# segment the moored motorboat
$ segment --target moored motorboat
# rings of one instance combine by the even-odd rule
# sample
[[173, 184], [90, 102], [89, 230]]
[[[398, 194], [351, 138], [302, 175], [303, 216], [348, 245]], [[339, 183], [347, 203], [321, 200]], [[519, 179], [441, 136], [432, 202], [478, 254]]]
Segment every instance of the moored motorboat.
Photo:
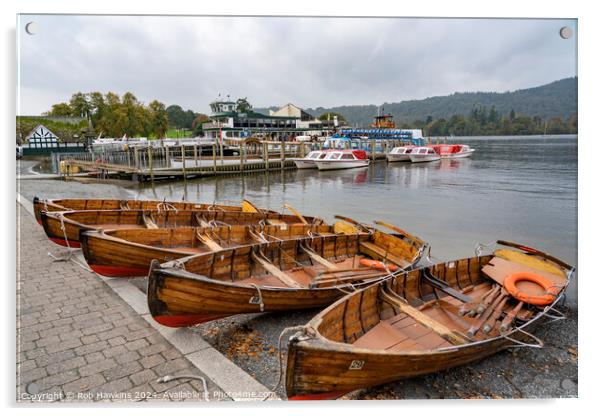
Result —
[[292, 158], [289, 160], [293, 160], [295, 164], [298, 169], [313, 169], [317, 168], [315, 161], [323, 159], [327, 156], [330, 151], [328, 150], [320, 150], [318, 151], [312, 151], [308, 153], [305, 157], [301, 158]]
[[370, 162], [364, 150], [338, 150], [329, 152], [325, 158], [314, 161], [319, 170], [331, 170], [355, 168], [368, 166]]
[[501, 245], [518, 249], [499, 249], [490, 254], [446, 262], [406, 272], [395, 273], [393, 277], [347, 295], [320, 313], [289, 340], [286, 376], [286, 392], [289, 399], [322, 399], [335, 398], [351, 391], [410, 377], [432, 373], [478, 360], [503, 349], [515, 346], [541, 347], [541, 341], [526, 332], [544, 321], [561, 319], [562, 315], [554, 307], [570, 282], [574, 268], [560, 260], [534, 249], [517, 244], [497, 241]]
[[454, 145], [446, 144], [439, 144], [432, 146], [436, 153], [440, 155], [442, 159], [449, 159], [470, 157], [476, 150], [467, 145], [459, 144], [452, 144]]
[[416, 146], [411, 145], [402, 146], [393, 148], [386, 156], [388, 162], [393, 162], [410, 161], [410, 154]]
[[414, 163], [422, 162], [426, 162], [437, 161], [441, 159], [441, 156], [435, 151], [433, 147], [429, 146], [422, 146], [413, 148], [409, 155], [410, 160]]
[[82, 232], [79, 238], [84, 256], [90, 268], [99, 274], [108, 277], [132, 277], [148, 275], [150, 265], [153, 259], [165, 262], [193, 255], [237, 247], [244, 245], [306, 237], [310, 235], [329, 235], [341, 232], [341, 227], [327, 225], [291, 224], [286, 226], [262, 224], [264, 225], [239, 225], [208, 227], [190, 227], [143, 229], [142, 228], [90, 231]]
[[230, 225], [247, 225], [268, 224], [286, 227], [290, 224], [302, 223], [315, 225], [324, 223], [321, 219], [314, 217], [302, 217], [298, 215], [287, 215], [270, 212], [255, 212], [208, 210], [164, 210], [160, 211], [132, 210], [90, 210], [86, 211], [73, 211], [41, 212], [42, 225], [49, 239], [57, 244], [74, 248], [80, 247], [80, 231], [136, 228], [140, 229], [149, 228], [163, 228]]
[[387, 276], [391, 271], [413, 267], [422, 255], [424, 244], [421, 240], [406, 233], [389, 234], [376, 230], [363, 228], [367, 231], [357, 231], [332, 235], [309, 236], [304, 238], [243, 246], [184, 258], [163, 264], [153, 262], [149, 274], [147, 291], [149, 310], [156, 321], [164, 325], [174, 327], [193, 325], [237, 314], [296, 310], [326, 306], [349, 291], [379, 280]]
[[152, 200], [115, 199], [81, 198], [43, 199], [36, 196], [33, 200], [34, 215], [39, 224], [42, 224], [41, 219], [41, 212], [68, 211], [99, 210], [116, 210], [120, 209], [127, 210], [209, 210], [234, 211], [243, 211], [248, 212], [265, 211], [256, 207], [249, 201], [243, 200], [240, 206], [177, 201]]

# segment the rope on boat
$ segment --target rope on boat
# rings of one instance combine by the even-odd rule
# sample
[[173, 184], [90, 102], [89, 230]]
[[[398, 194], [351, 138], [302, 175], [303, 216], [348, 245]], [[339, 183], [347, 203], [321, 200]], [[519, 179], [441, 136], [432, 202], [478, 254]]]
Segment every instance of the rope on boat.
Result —
[[517, 345], [511, 345], [506, 348], [523, 348], [521, 347], [541, 349], [544, 345], [543, 341], [531, 333], [527, 332], [522, 329], [517, 327], [514, 331], [519, 332], [529, 337], [535, 341], [535, 344], [531, 344], [518, 340], [507, 335], [502, 334], [501, 337], [502, 337], [516, 344]]
[[169, 203], [164, 200], [164, 201], [157, 204], [157, 212], [160, 213], [162, 208], [166, 211], [175, 211], [177, 214], [178, 210], [174, 205], [173, 205]]
[[73, 253], [79, 249], [70, 247], [68, 238], [66, 234], [66, 229], [64, 223], [64, 219], [62, 215], [60, 215], [61, 231], [63, 232], [63, 236], [67, 247], [67, 252], [65, 256], [61, 257], [56, 256], [50, 252], [46, 253], [56, 262], [71, 261], [86, 271], [93, 272], [88, 266], [78, 261], [73, 257]]
[[264, 304], [262, 295], [260, 287], [256, 284], [252, 283], [251, 286], [255, 287], [258, 293], [258, 303], [254, 302], [254, 298], [256, 297], [252, 297], [249, 301], [250, 304], [259, 304], [260, 310], [262, 312], [264, 312]]
[[185, 375], [173, 376], [167, 375], [165, 376], [160, 378], [155, 381], [158, 383], [166, 383], [175, 380], [185, 378], [200, 380], [202, 383], [204, 391], [204, 400], [208, 402], [209, 401], [209, 397], [207, 385], [205, 378], [201, 376], [193, 375]]
[[278, 378], [276, 383], [270, 390], [274, 393], [278, 388], [282, 381], [282, 377], [284, 373], [283, 369], [282, 350], [282, 340], [284, 335], [289, 332], [293, 331], [304, 330], [306, 325], [300, 325], [284, 328], [281, 333], [278, 340], [278, 347], [279, 373]]
[[477, 243], [475, 247], [475, 255], [479, 258], [482, 254], [484, 248], [490, 247], [498, 243], [495, 241], [491, 241], [493, 242], [485, 243], [486, 244], [481, 243]]

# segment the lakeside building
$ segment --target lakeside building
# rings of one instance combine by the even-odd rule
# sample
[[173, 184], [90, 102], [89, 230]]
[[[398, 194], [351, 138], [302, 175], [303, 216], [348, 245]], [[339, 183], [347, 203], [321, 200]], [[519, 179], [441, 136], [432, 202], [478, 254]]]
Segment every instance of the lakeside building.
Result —
[[275, 111], [270, 110], [268, 115], [251, 110], [241, 112], [237, 111], [237, 104], [232, 100], [219, 98], [210, 104], [211, 112], [209, 116], [210, 120], [202, 124], [203, 137], [214, 139], [220, 137], [224, 139], [229, 138], [243, 138], [253, 136], [258, 136], [273, 140], [286, 140], [301, 136], [326, 136], [332, 134], [336, 125], [319, 120], [307, 112], [293, 104], [289, 103]]

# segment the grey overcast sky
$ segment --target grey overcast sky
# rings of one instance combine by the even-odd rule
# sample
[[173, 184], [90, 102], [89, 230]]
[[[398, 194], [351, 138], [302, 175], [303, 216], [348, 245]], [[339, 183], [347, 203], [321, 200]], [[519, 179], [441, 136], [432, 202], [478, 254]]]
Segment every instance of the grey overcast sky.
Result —
[[[293, 103], [304, 108], [357, 104], [378, 104], [469, 91], [505, 91], [531, 87], [577, 75], [576, 47], [577, 24], [575, 20], [426, 19], [392, 18], [276, 18], [140, 16], [103, 16], [21, 15], [17, 24], [20, 104], [16, 114], [33, 115], [49, 110], [52, 104], [67, 101], [73, 92], [112, 91], [121, 95], [129, 90], [145, 103], [157, 99], [168, 105], [177, 103], [185, 109], [208, 113], [208, 105], [218, 94], [245, 97], [256, 107]], [[567, 40], [560, 38], [559, 31], [564, 25], [573, 29], [573, 36]], [[28, 36], [24, 29], [28, 22], [36, 22], [37, 34]]]

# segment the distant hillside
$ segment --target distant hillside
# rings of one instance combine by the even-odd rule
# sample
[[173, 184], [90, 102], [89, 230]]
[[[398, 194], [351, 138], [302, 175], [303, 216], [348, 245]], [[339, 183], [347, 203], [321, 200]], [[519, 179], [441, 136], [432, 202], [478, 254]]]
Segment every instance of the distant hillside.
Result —
[[[451, 95], [432, 97], [420, 100], [413, 100], [394, 103], [384, 103], [384, 112], [393, 114], [396, 124], [410, 123], [416, 120], [425, 120], [429, 115], [434, 119], [444, 118], [448, 119], [454, 115], [468, 115], [474, 108], [482, 106], [488, 108], [494, 106], [500, 115], [508, 115], [512, 109], [517, 114], [533, 117], [538, 116], [544, 119], [559, 117], [566, 118], [577, 114], [577, 77], [563, 79], [552, 83], [532, 88], [503, 93], [489, 92], [473, 92], [455, 93]], [[326, 108], [321, 107], [306, 110], [310, 113], [316, 115], [326, 112], [334, 112], [342, 114], [348, 121], [350, 125], [366, 126], [370, 124], [378, 109], [378, 105], [355, 105]], [[263, 110], [267, 113], [267, 109], [256, 109], [259, 111]]]

